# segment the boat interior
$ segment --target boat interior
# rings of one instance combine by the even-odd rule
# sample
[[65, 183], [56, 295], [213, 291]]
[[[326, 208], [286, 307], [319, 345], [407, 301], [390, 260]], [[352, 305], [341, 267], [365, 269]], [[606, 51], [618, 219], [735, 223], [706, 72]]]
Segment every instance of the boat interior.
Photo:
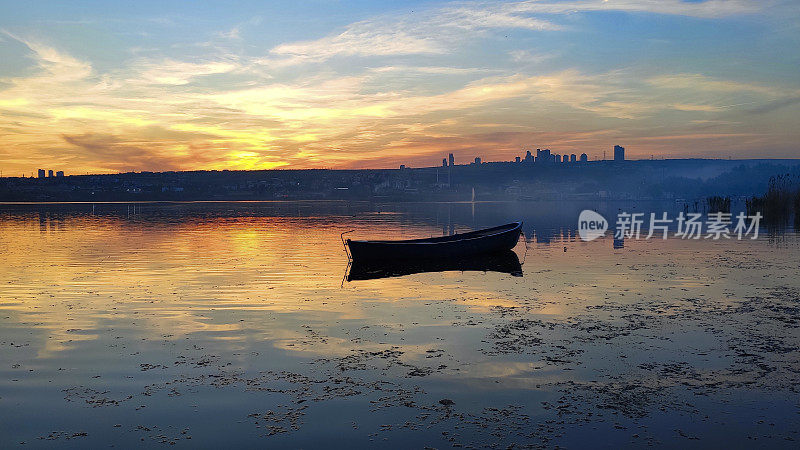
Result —
[[406, 240], [352, 240], [352, 242], [387, 243], [436, 243], [456, 241], [484, 237], [504, 233], [515, 229], [521, 227], [521, 222], [515, 222], [490, 228], [464, 233], [459, 233], [448, 236], [425, 238]]

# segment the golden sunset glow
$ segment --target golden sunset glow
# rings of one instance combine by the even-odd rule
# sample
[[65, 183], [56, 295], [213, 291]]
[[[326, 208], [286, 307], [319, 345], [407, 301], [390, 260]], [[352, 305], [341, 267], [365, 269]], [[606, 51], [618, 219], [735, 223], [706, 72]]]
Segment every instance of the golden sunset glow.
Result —
[[[791, 124], [798, 113], [800, 93], [796, 75], [783, 61], [797, 57], [796, 25], [787, 25], [798, 9], [785, 3], [726, 1], [687, 2], [672, 0], [660, 2], [611, 1], [562, 2], [442, 3], [421, 8], [386, 7], [372, 13], [346, 9], [350, 21], [317, 22], [305, 32], [271, 30], [302, 20], [290, 8], [274, 18], [257, 15], [246, 20], [229, 11], [212, 18], [190, 10], [185, 20], [154, 7], [144, 19], [123, 19], [99, 11], [74, 17], [47, 17], [34, 22], [9, 12], [0, 22], [0, 47], [7, 60], [0, 68], [0, 156], [7, 174], [29, 174], [37, 167], [59, 167], [71, 173], [155, 170], [382, 167], [435, 165], [450, 151], [459, 159], [510, 160], [528, 148], [551, 147], [562, 153], [586, 153], [596, 158], [614, 142], [625, 142], [631, 157], [796, 157], [798, 129]], [[676, 35], [663, 21], [685, 31]]]

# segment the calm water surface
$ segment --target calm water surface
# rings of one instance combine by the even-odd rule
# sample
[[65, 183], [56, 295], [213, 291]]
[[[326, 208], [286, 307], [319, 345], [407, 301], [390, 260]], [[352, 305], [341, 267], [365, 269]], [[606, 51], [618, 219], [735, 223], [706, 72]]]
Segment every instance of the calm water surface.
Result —
[[[147, 445], [285, 447], [373, 446], [414, 447], [602, 446], [611, 448], [652, 445], [704, 448], [723, 445], [795, 448], [800, 437], [800, 277], [800, 247], [796, 234], [763, 235], [757, 240], [629, 240], [616, 249], [610, 237], [586, 243], [574, 238], [578, 212], [587, 205], [544, 203], [413, 204], [301, 203], [237, 203], [0, 205], [0, 447], [86, 447]], [[523, 276], [487, 271], [425, 273], [366, 281], [346, 282], [347, 261], [339, 234], [352, 229], [351, 237], [407, 238], [435, 236], [494, 225], [524, 218], [526, 239], [514, 249], [523, 265]], [[617, 205], [588, 205], [602, 211], [618, 211]]]

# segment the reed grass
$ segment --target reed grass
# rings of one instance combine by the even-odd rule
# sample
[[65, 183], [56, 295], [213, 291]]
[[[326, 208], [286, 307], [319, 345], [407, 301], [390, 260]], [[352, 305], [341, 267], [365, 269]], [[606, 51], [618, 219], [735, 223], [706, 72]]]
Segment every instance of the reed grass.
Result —
[[726, 213], [730, 213], [731, 209], [731, 201], [730, 197], [715, 196], [707, 197], [708, 209], [709, 213], [714, 213], [719, 212]]
[[747, 215], [755, 215], [758, 211], [762, 214], [764, 223], [769, 226], [787, 226], [792, 220], [796, 229], [800, 223], [800, 178], [792, 173], [770, 177], [767, 192], [762, 196], [755, 196], [746, 200]]

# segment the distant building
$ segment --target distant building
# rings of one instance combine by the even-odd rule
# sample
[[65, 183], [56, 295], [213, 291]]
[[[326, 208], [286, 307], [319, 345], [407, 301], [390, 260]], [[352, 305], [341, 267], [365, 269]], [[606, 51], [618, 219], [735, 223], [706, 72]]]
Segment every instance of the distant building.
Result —
[[570, 162], [574, 162], [573, 163], [577, 161], [577, 155], [575, 154], [571, 154], [570, 157]]
[[518, 163], [522, 162], [521, 161], [521, 158], [518, 156], [515, 157], [515, 162]]
[[525, 162], [534, 162], [534, 158], [530, 151], [527, 151], [525, 158]]
[[625, 160], [625, 153], [624, 155], [625, 150], [624, 147], [615, 144], [614, 149], [614, 161], [616, 162], [620, 162]]
[[536, 151], [536, 156], [535, 161], [538, 162], [550, 162], [551, 160], [551, 156], [549, 148], [544, 150], [538, 149]]
[[445, 158], [443, 158], [442, 163], [442, 167], [447, 167], [448, 165], [447, 159]]
[[52, 178], [54, 175], [54, 171], [52, 170], [48, 170], [48, 177]]
[[588, 162], [588, 155], [586, 153], [582, 153], [580, 156], [580, 162]]
[[399, 167], [400, 170], [402, 170], [406, 168], [406, 165], [402, 164]]
[[57, 171], [56, 173], [56, 177], [64, 177], [64, 172], [62, 171]]
[[476, 165], [480, 165], [481, 163], [481, 158], [479, 157], [475, 157], [474, 162]]
[[448, 159], [449, 157], [449, 165], [452, 166], [454, 165], [454, 157], [453, 153], [450, 153]]
[[38, 169], [38, 178], [42, 179], [46, 177], [46, 171], [43, 169]]

